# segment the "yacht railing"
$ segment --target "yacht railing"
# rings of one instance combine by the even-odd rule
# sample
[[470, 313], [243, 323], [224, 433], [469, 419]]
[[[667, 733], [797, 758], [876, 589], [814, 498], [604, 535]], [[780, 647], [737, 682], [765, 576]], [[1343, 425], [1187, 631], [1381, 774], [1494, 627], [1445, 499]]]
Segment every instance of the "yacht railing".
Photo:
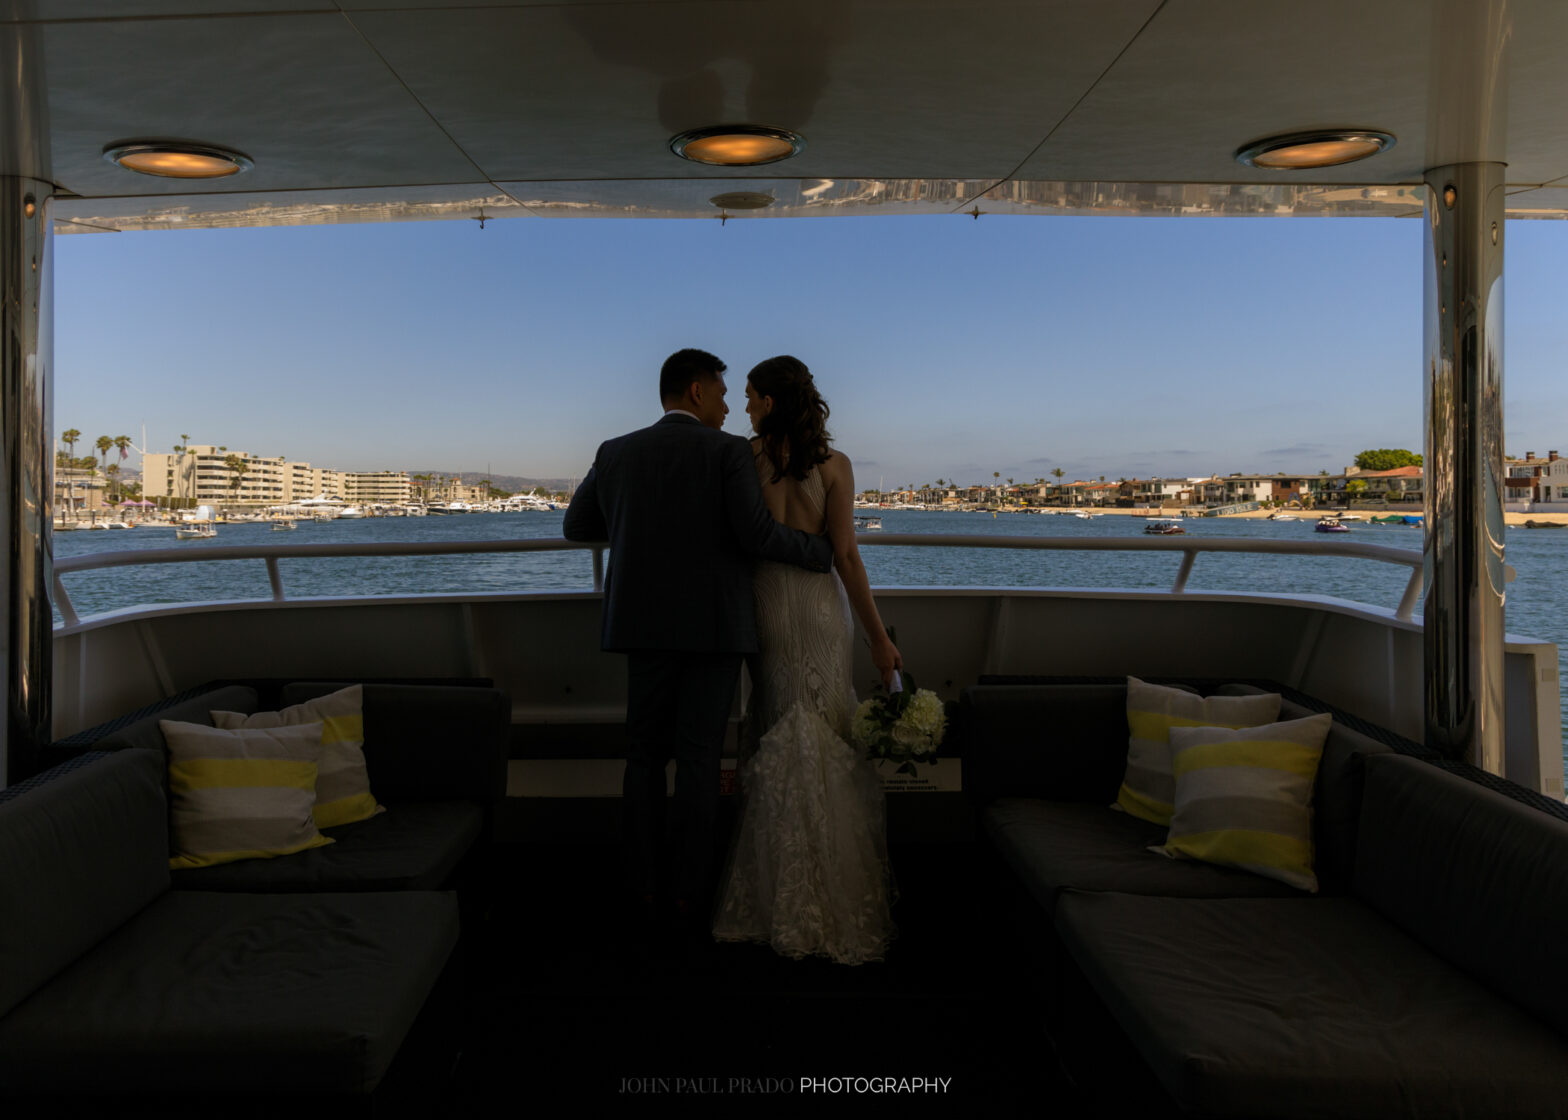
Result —
[[[573, 551], [592, 552], [593, 591], [603, 591], [605, 543], [589, 544], [558, 539], [533, 540], [333, 543], [286, 545], [218, 546], [109, 552], [56, 560], [53, 580], [54, 600], [66, 627], [81, 622], [60, 577], [74, 572], [152, 564], [261, 559], [265, 563], [274, 602], [287, 600], [279, 561], [293, 558], [384, 557]], [[1419, 600], [1423, 581], [1423, 555], [1413, 550], [1343, 541], [1238, 540], [1138, 538], [1013, 537], [1003, 536], [874, 533], [856, 536], [860, 547], [978, 548], [1053, 551], [1142, 551], [1179, 552], [1183, 556], [1170, 593], [1184, 594], [1198, 554], [1208, 552], [1300, 555], [1373, 560], [1411, 568], [1411, 574], [1394, 617], [1409, 621]]]

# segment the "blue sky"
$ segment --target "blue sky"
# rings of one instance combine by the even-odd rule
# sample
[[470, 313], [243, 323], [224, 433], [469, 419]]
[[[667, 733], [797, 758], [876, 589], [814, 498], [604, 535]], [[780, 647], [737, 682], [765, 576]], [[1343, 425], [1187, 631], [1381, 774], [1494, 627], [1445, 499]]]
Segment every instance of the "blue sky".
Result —
[[[1258, 470], [1339, 471], [1362, 447], [1421, 447], [1422, 236], [1419, 220], [991, 217], [940, 217], [708, 221], [532, 220], [453, 222], [59, 236], [55, 246], [55, 429], [147, 438], [151, 450], [167, 450], [183, 432], [200, 442], [343, 469], [431, 468], [541, 477], [581, 476], [599, 441], [657, 417], [657, 368], [669, 351], [691, 345], [714, 351], [730, 365], [731, 431], [744, 433], [743, 372], [769, 355], [792, 352], [810, 365], [833, 410], [829, 426], [865, 485], [1007, 477], [1183, 476]], [[1568, 450], [1568, 222], [1508, 223], [1505, 377], [1508, 452]]]

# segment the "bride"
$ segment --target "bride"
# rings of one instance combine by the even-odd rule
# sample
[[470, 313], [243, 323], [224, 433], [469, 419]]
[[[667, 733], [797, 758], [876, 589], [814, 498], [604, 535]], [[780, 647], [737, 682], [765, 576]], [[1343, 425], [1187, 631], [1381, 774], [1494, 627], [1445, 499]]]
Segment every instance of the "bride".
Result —
[[752, 443], [765, 501], [775, 520], [808, 532], [829, 534], [836, 572], [818, 573], [766, 561], [757, 563], [753, 581], [760, 652], [754, 664], [750, 733], [743, 738], [740, 778], [744, 799], [712, 933], [718, 941], [758, 941], [791, 958], [819, 955], [847, 965], [881, 959], [895, 931], [890, 914], [893, 890], [886, 849], [884, 798], [875, 768], [849, 743], [850, 721], [856, 705], [851, 676], [851, 605], [871, 643], [872, 660], [887, 685], [902, 661], [880, 620], [854, 540], [852, 464], [830, 446], [825, 422], [829, 411], [804, 363], [782, 355], [762, 362], [747, 375], [747, 411], [758, 437]]

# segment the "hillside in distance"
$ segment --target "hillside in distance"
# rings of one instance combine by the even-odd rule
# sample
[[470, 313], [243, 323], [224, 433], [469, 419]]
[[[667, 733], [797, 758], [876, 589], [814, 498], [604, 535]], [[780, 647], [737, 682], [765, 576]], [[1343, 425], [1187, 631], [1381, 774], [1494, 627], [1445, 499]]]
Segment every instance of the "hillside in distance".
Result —
[[516, 493], [526, 492], [541, 487], [550, 492], [559, 492], [568, 490], [575, 480], [560, 478], [531, 478], [496, 474], [488, 475], [479, 471], [443, 471], [421, 468], [406, 468], [405, 472], [412, 482], [415, 475], [426, 474], [445, 479], [458, 477], [464, 485], [474, 485], [487, 478], [495, 489]]

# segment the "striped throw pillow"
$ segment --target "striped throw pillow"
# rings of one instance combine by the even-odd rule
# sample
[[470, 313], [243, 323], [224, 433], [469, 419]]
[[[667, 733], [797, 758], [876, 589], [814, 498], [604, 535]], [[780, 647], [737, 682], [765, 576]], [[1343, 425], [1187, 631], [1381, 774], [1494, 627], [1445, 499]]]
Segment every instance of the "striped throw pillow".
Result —
[[168, 748], [171, 827], [171, 869], [204, 867], [244, 859], [285, 855], [333, 842], [318, 832], [313, 817], [322, 725], [318, 723], [266, 730], [224, 730], [197, 724], [163, 720], [159, 724]]
[[322, 748], [316, 787], [315, 822], [322, 829], [360, 821], [384, 811], [371, 792], [364, 754], [363, 687], [357, 685], [275, 712], [261, 712], [250, 715], [224, 711], [211, 712], [215, 726], [226, 729], [253, 728], [265, 729], [320, 722], [323, 726]]
[[1169, 734], [1174, 727], [1212, 726], [1238, 728], [1268, 724], [1278, 718], [1282, 698], [1277, 694], [1230, 697], [1203, 697], [1182, 689], [1150, 684], [1132, 676], [1128, 678], [1126, 709], [1129, 727], [1129, 745], [1126, 772], [1114, 807], [1153, 824], [1169, 825], [1174, 802], [1174, 781], [1171, 772]]
[[1153, 850], [1178, 858], [1188, 858], [1235, 867], [1278, 880], [1305, 891], [1316, 892], [1311, 804], [1315, 777], [1332, 720], [1328, 713], [1241, 730], [1214, 728], [1175, 728], [1170, 734], [1176, 789], [1174, 811], [1166, 844]]

